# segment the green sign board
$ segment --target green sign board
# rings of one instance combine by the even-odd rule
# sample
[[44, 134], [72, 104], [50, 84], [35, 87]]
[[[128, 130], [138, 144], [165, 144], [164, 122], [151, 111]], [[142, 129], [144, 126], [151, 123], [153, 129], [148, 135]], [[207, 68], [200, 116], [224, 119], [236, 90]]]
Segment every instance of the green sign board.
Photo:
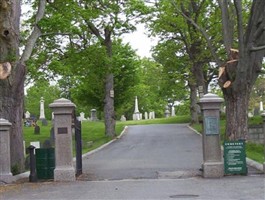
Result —
[[245, 142], [243, 141], [232, 141], [226, 142], [225, 140], [224, 145], [224, 163], [225, 173], [226, 175], [233, 174], [237, 174], [246, 175], [247, 173], [246, 157]]

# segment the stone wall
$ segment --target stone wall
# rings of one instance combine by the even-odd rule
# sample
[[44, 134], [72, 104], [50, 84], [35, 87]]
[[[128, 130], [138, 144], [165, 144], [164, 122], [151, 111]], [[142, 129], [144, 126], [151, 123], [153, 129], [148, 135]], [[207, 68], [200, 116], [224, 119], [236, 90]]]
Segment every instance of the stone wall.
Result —
[[264, 139], [263, 126], [264, 125], [250, 125], [248, 129], [248, 141], [258, 144], [263, 144]]

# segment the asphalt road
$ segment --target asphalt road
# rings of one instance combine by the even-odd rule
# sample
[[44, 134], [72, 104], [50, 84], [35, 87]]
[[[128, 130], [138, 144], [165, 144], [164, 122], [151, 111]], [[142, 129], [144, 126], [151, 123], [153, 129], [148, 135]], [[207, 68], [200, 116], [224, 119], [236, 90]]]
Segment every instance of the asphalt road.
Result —
[[183, 171], [193, 174], [199, 173], [202, 161], [202, 146], [201, 137], [189, 129], [185, 124], [180, 125], [174, 124], [169, 125], [156, 125], [130, 126], [123, 137], [113, 143], [102, 150], [83, 159], [83, 173], [88, 175], [88, 180], [113, 180], [136, 179], [155, 179], [167, 175], [174, 175], [175, 172], [183, 173]]
[[132, 126], [128, 128], [126, 133], [118, 140], [99, 151], [86, 157], [83, 161], [83, 168], [84, 174], [74, 182], [56, 182], [50, 181], [46, 182], [15, 184], [0, 186], [0, 200], [17, 200], [54, 199], [71, 200], [102, 199], [129, 199], [133, 200], [152, 199], [163, 199], [167, 200], [171, 199], [222, 200], [265, 200], [265, 180], [264, 174], [251, 175], [245, 176], [228, 176], [218, 179], [205, 179], [197, 175], [202, 162], [202, 138], [184, 125], [148, 125], [146, 126]]

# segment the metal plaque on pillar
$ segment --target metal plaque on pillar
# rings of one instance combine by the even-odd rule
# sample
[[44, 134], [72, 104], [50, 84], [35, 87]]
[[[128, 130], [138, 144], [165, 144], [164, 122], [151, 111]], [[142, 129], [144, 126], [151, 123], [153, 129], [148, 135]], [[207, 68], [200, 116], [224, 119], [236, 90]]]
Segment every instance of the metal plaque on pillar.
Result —
[[219, 133], [219, 121], [217, 117], [205, 117], [204, 120], [205, 120], [204, 125], [205, 131], [205, 135], [218, 135]]

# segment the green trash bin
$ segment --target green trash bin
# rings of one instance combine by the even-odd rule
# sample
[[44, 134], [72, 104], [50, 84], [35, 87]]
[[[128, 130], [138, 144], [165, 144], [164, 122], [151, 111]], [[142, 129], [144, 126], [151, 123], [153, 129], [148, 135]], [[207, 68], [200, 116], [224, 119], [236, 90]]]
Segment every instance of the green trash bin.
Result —
[[54, 178], [55, 160], [55, 153], [54, 148], [38, 148], [40, 149], [35, 149], [36, 155], [36, 166], [37, 178], [40, 179], [52, 179]]

